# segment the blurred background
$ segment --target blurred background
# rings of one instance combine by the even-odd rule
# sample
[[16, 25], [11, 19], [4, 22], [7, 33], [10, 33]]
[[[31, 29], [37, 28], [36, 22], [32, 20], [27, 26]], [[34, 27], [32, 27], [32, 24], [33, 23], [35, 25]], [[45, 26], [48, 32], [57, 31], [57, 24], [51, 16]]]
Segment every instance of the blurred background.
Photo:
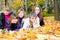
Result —
[[[39, 26], [38, 28], [34, 29], [29, 28], [25, 30], [25, 29], [22, 28], [21, 30], [18, 30], [17, 31], [15, 30], [15, 31], [7, 31], [5, 32], [5, 29], [3, 31], [2, 30], [0, 30], [0, 40], [35, 40], [36, 39], [36, 40], [43, 40], [44, 39], [44, 40], [60, 40], [60, 0], [0, 0], [0, 14], [1, 14], [1, 12], [4, 12], [2, 11], [5, 6], [8, 6], [10, 8], [11, 11], [15, 12], [17, 14], [18, 13], [18, 9], [22, 7], [27, 15], [29, 15], [32, 10], [35, 4], [39, 5], [42, 8], [42, 14], [44, 18], [44, 23], [45, 23], [44, 27], [41, 27]], [[3, 33], [4, 31], [5, 33]], [[40, 34], [42, 34], [41, 36]], [[39, 34], [37, 35], [37, 34]], [[46, 34], [48, 34], [46, 35]], [[38, 36], [36, 37], [36, 36]], [[52, 37], [51, 37], [52, 36]], [[41, 37], [41, 38], [40, 38]]]
[[17, 13], [17, 10], [22, 7], [23, 7], [25, 11], [27, 14], [27, 15], [31, 12], [34, 5], [37, 4], [40, 6], [41, 6], [42, 10], [42, 13], [44, 17], [49, 16], [55, 16], [55, 20], [58, 20], [59, 22], [60, 18], [60, 0], [0, 0], [0, 12], [2, 10], [4, 6], [6, 6], [10, 7], [10, 9], [16, 13]]

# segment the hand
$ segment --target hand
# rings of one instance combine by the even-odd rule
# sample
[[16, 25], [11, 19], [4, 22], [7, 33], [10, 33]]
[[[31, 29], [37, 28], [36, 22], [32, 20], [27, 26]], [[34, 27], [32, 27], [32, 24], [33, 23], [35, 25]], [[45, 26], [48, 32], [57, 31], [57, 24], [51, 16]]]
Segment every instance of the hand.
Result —
[[18, 20], [16, 19], [14, 19], [10, 22], [13, 23], [17, 23]]
[[22, 23], [24, 23], [25, 19], [24, 20], [23, 18]]

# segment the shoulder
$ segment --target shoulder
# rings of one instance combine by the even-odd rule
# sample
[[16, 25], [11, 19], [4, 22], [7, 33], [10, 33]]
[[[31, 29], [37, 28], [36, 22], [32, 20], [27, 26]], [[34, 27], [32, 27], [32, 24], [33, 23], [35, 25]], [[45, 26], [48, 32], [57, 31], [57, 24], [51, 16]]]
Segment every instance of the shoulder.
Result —
[[0, 13], [1, 15], [3, 12]]
[[26, 18], [25, 21], [29, 21], [29, 18]]
[[38, 20], [39, 20], [39, 17], [35, 18]]
[[29, 18], [26, 18], [24, 21], [24, 23], [29, 24]]
[[10, 15], [13, 15], [11, 14], [16, 15], [14, 12], [10, 11]]
[[1, 13], [0, 14], [1, 17], [5, 15], [4, 14], [3, 12]]

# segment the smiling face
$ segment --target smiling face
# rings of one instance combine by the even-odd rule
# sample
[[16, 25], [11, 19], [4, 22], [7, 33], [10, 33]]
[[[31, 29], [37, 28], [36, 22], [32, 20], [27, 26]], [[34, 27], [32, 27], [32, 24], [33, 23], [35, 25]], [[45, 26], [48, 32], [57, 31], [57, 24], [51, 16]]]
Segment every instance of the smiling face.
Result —
[[22, 11], [20, 11], [18, 15], [21, 19], [24, 15], [24, 12]]
[[35, 13], [38, 14], [39, 14], [40, 11], [39, 7], [35, 7]]
[[7, 15], [11, 12], [9, 11], [4, 11], [4, 14]]
[[31, 15], [30, 20], [32, 23], [36, 20], [36, 17], [32, 16]]
[[5, 15], [8, 15], [10, 13], [10, 9], [8, 7], [4, 7], [3, 10]]

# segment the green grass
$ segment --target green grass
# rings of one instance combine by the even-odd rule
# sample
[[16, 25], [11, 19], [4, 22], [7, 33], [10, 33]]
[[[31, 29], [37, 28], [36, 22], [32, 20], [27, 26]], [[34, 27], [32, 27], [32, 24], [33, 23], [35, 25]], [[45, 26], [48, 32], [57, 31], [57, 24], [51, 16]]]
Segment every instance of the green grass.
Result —
[[50, 13], [52, 14], [43, 14], [43, 17], [54, 16], [54, 14]]
[[50, 13], [50, 14], [46, 12], [42, 12], [43, 17], [54, 16], [54, 13]]

